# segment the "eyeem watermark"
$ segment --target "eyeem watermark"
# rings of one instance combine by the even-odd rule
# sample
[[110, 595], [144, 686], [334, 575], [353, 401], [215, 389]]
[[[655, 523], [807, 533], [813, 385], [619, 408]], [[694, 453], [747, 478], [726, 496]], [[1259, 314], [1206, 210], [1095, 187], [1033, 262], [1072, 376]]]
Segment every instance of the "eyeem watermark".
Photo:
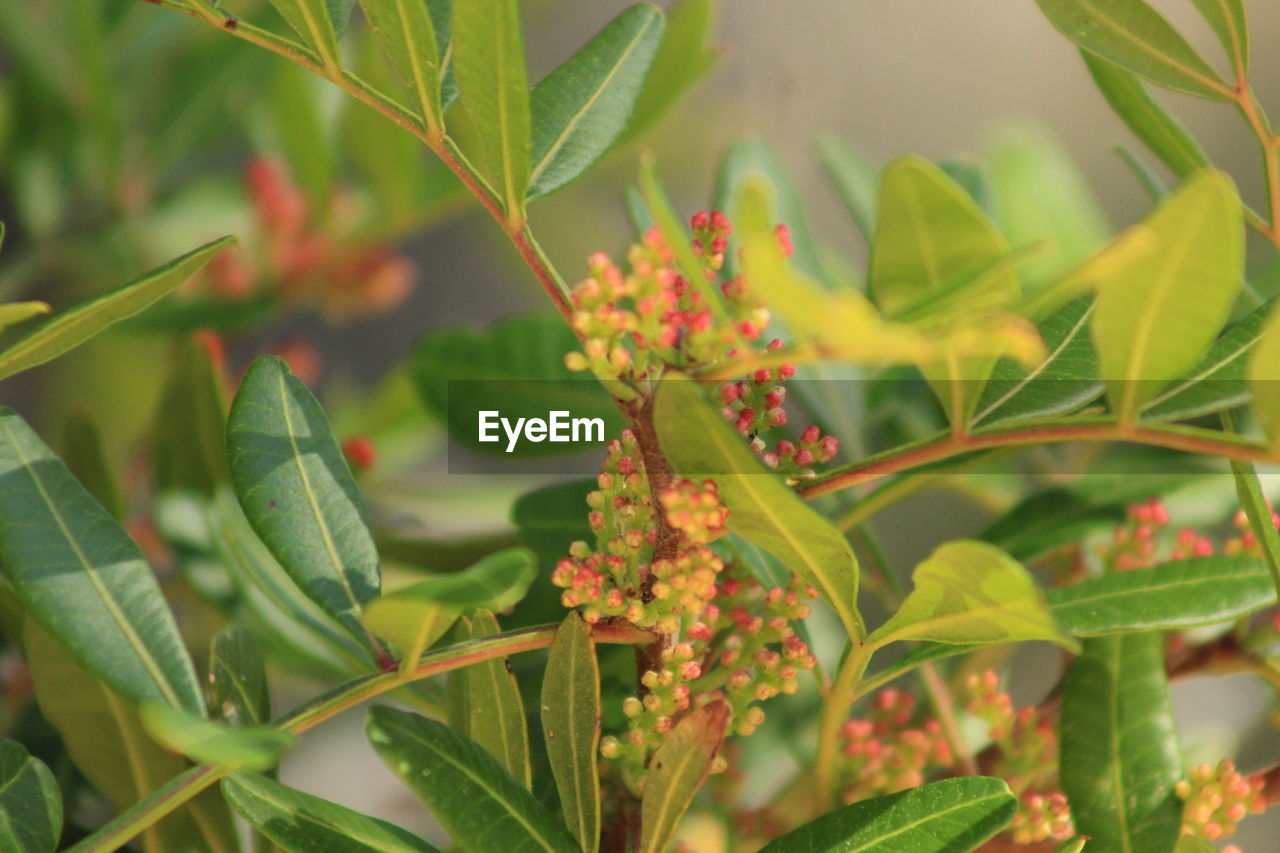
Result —
[[603, 418], [572, 417], [568, 410], [550, 410], [545, 419], [536, 417], [511, 419], [505, 418], [496, 410], [480, 410], [478, 414], [478, 441], [484, 443], [497, 443], [506, 438], [506, 453], [512, 453], [522, 439], [534, 443], [548, 442], [555, 443], [605, 442], [605, 423]]

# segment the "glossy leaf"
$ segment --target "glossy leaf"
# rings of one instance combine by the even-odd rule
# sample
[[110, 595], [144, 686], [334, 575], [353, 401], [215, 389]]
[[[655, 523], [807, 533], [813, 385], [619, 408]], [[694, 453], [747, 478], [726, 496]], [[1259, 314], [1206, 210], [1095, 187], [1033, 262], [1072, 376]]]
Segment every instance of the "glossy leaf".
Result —
[[1182, 773], [1176, 730], [1166, 682], [1162, 635], [1152, 632], [1086, 639], [1083, 653], [1067, 672], [1062, 703], [1060, 776], [1063, 791], [1068, 798], [1076, 831], [1093, 839], [1089, 844], [1101, 850], [1132, 851], [1171, 850], [1179, 834], [1181, 805], [1173, 790]]
[[203, 246], [147, 273], [139, 279], [49, 318], [0, 352], [0, 379], [42, 364], [79, 345], [119, 321], [137, 314], [188, 280], [217, 254], [237, 242], [231, 237], [224, 237]]
[[1241, 206], [1227, 177], [1209, 170], [1196, 175], [1144, 220], [1138, 234], [1155, 240], [1154, 251], [1126, 265], [1098, 284], [1098, 296], [1091, 327], [1111, 405], [1121, 421], [1133, 420], [1142, 403], [1154, 396], [1163, 384], [1185, 373], [1202, 359], [1219, 332], [1237, 295], [1243, 271], [1244, 235]]
[[[80, 666], [52, 636], [32, 620], [27, 620], [23, 632], [23, 647], [42, 715], [57, 729], [75, 766], [118, 812], [127, 810], [187, 768], [186, 760], [160, 746], [144, 731], [136, 707], [108, 689], [100, 679]], [[216, 791], [205, 792], [146, 831], [140, 838], [142, 850], [224, 851], [233, 848], [236, 836], [230, 813]]]
[[1171, 561], [1149, 568], [1107, 574], [1048, 591], [1047, 597], [1052, 613], [1063, 629], [1077, 636], [1086, 636], [1188, 628], [1227, 622], [1268, 606], [1276, 600], [1276, 592], [1265, 564], [1257, 558], [1238, 556], [1209, 556]]
[[13, 740], [0, 740], [0, 850], [4, 853], [52, 853], [56, 850], [62, 828], [63, 810], [59, 787], [48, 767], [42, 762], [30, 756], [23, 745]]
[[517, 0], [453, 0], [452, 47], [460, 97], [469, 114], [484, 152], [488, 175], [505, 204], [508, 217], [519, 217], [530, 174], [531, 121], [525, 55]]
[[1033, 578], [1015, 559], [988, 543], [971, 540], [959, 540], [940, 545], [913, 573], [913, 589], [893, 616], [866, 639], [873, 648], [904, 640], [924, 640], [955, 644], [992, 643], [1046, 639], [1073, 651], [1079, 646], [1057, 627]]
[[975, 425], [987, 426], [1025, 418], [1064, 414], [1075, 411], [1093, 401], [1102, 393], [1103, 385], [1098, 378], [1098, 358], [1089, 335], [1089, 322], [1094, 310], [1094, 299], [1082, 296], [1068, 303], [1036, 324], [1047, 351], [1045, 358], [1029, 370], [1012, 359], [1001, 359], [996, 365], [978, 400], [973, 418]]
[[771, 553], [815, 588], [834, 609], [851, 637], [861, 637], [864, 629], [857, 609], [858, 563], [845, 537], [765, 467], [741, 438], [703, 398], [694, 382], [674, 378], [662, 382], [657, 394], [654, 420], [663, 450], [680, 475], [695, 479], [710, 477], [717, 482], [720, 497], [729, 508], [728, 528]]
[[337, 42], [338, 34], [328, 6], [329, 0], [271, 0], [272, 4], [289, 25], [300, 36], [304, 43], [315, 51], [321, 62], [327, 68], [335, 69], [339, 67], [341, 57]]
[[714, 64], [717, 53], [707, 44], [712, 30], [715, 0], [679, 0], [668, 12], [666, 26], [650, 72], [644, 82], [620, 143], [630, 142], [661, 118]]
[[293, 745], [296, 737], [290, 733], [267, 726], [237, 728], [224, 723], [201, 719], [158, 703], [146, 703], [141, 706], [141, 720], [146, 731], [162, 745], [193, 760], [196, 764], [209, 764], [232, 770], [263, 771], [275, 767], [283, 753]]
[[1143, 408], [1143, 419], [1170, 421], [1195, 418], [1232, 408], [1248, 402], [1251, 396], [1247, 381], [1249, 360], [1261, 338], [1266, 317], [1275, 304], [1274, 299], [1252, 311], [1215, 341], [1203, 359], [1182, 378], [1174, 382], [1145, 404]]
[[540, 715], [548, 755], [565, 823], [580, 844], [584, 853], [595, 853], [599, 848], [601, 817], [600, 787], [597, 773], [601, 715], [600, 674], [590, 629], [576, 612], [571, 612], [562, 623], [550, 650], [543, 678]]
[[522, 599], [538, 572], [534, 555], [527, 550], [517, 548], [502, 551], [484, 558], [463, 571], [439, 575], [381, 597], [370, 603], [364, 615], [364, 622], [374, 633], [395, 645], [402, 653], [402, 666], [413, 667], [424, 651], [443, 635], [461, 615], [474, 613], [481, 609], [499, 611], [512, 607]]
[[1244, 0], [1191, 0], [1215, 33], [1227, 54], [1233, 60], [1233, 66], [1242, 71], [1248, 71], [1250, 57], [1249, 30]]
[[662, 12], [652, 4], [642, 3], [625, 10], [579, 51], [535, 86], [529, 96], [532, 116], [531, 170], [528, 193], [530, 199], [550, 194], [578, 177], [607, 152], [625, 129], [661, 41], [664, 24]]
[[[455, 730], [486, 750], [517, 780], [526, 788], [531, 787], [532, 777], [527, 724], [519, 687], [506, 658], [492, 658], [453, 672], [450, 689], [459, 691], [456, 708], [462, 718], [453, 722]], [[499, 633], [498, 623], [490, 611], [479, 611], [473, 618], [461, 617], [455, 635], [459, 642], [489, 638]]]
[[[762, 134], [753, 134], [735, 141], [725, 151], [719, 167], [715, 195], [717, 208], [731, 216], [740, 209], [743, 193], [751, 183], [763, 177], [772, 189], [774, 218], [788, 227], [793, 251], [788, 261], [796, 269], [815, 279], [821, 279], [823, 271], [811, 234], [800, 196], [778, 151]], [[726, 253], [725, 264], [730, 274], [736, 274], [738, 261], [732, 239], [730, 251]]]
[[549, 853], [580, 853], [580, 848], [570, 832], [483, 748], [442, 724], [411, 713], [380, 706], [369, 710], [368, 735], [376, 751], [394, 772], [426, 801], [454, 842], [463, 849], [523, 853], [542, 851]]
[[332, 850], [344, 853], [438, 853], [437, 848], [397, 826], [281, 784], [263, 776], [238, 774], [225, 779], [221, 784], [228, 801], [254, 828], [286, 853], [312, 853], [319, 850]]
[[443, 74], [440, 48], [433, 20], [425, 0], [361, 0], [360, 4], [371, 29], [389, 58], [398, 75], [413, 92], [418, 106], [429, 127], [443, 128], [442, 85]]
[[1229, 97], [1228, 86], [1164, 17], [1144, 0], [1036, 0], [1037, 4], [1057, 29], [1079, 46], [1162, 86], [1194, 95], [1223, 99]]
[[1016, 265], [1022, 289], [1031, 294], [1037, 293], [1071, 268], [1084, 260], [1106, 242], [1111, 232], [1109, 224], [1079, 170], [1055, 139], [1042, 131], [1027, 127], [1006, 131], [999, 136], [987, 156], [987, 181], [996, 218], [1007, 241], [1016, 249], [1033, 252]]
[[363, 642], [369, 643], [360, 621], [362, 606], [378, 594], [380, 579], [378, 557], [369, 528], [364, 501], [317, 399], [278, 357], [266, 356], [255, 361], [244, 376], [233, 402], [227, 426], [227, 453], [232, 486], [254, 530], [301, 589]]
[[842, 139], [834, 135], [824, 135], [817, 138], [816, 147], [821, 163], [846, 210], [869, 246], [872, 242], [876, 228], [876, 218], [879, 200], [880, 170]]
[[1266, 321], [1254, 350], [1249, 357], [1248, 384], [1254, 399], [1253, 409], [1255, 417], [1269, 439], [1274, 453], [1280, 454], [1280, 304], [1271, 310], [1270, 318]]
[[604, 419], [606, 435], [615, 435], [624, 425], [611, 399], [592, 375], [570, 372], [564, 365], [565, 354], [582, 346], [561, 317], [549, 314], [529, 314], [502, 321], [486, 329], [448, 328], [424, 335], [415, 346], [411, 363], [412, 376], [428, 408], [447, 422], [452, 437], [476, 451], [505, 458], [560, 454], [583, 446], [570, 443], [518, 443], [512, 453], [507, 453], [508, 442], [478, 442], [477, 412], [494, 409], [507, 418], [546, 417], [550, 409], [564, 409], [576, 417]]
[[685, 715], [665, 738], [650, 760], [641, 806], [641, 831], [640, 853], [665, 853], [681, 819], [709, 774], [712, 763], [724, 739], [731, 712], [729, 704], [721, 700], [699, 707]]
[[270, 699], [264, 663], [257, 642], [251, 634], [239, 627], [233, 626], [216, 635], [211, 648], [209, 674], [210, 705], [221, 719], [235, 726], [262, 726], [271, 721]]
[[[1270, 502], [1264, 494], [1257, 472], [1251, 463], [1234, 460], [1230, 463], [1240, 503], [1263, 558], [1271, 574], [1271, 578], [1276, 591], [1280, 592], [1280, 534]], [[1224, 426], [1231, 430], [1233, 425], [1230, 416], [1223, 415]]]
[[0, 408], [0, 561], [25, 609], [68, 648], [75, 658], [130, 701], [157, 700], [199, 715], [205, 709], [191, 662], [155, 577], [138, 548], [123, 529], [71, 475], [64, 465], [16, 413]]
[[930, 783], [895, 794], [862, 801], [837, 809], [767, 844], [761, 853], [948, 853], [966, 853], [979, 847], [1007, 825], [1016, 811], [1017, 801], [1002, 780], [984, 777], [963, 777]]
[[1177, 176], [1185, 177], [1200, 168], [1211, 165], [1208, 156], [1188, 130], [1150, 91], [1146, 83], [1133, 73], [1102, 58], [1082, 51], [1085, 63], [1096, 85], [1114, 111], [1137, 137]]

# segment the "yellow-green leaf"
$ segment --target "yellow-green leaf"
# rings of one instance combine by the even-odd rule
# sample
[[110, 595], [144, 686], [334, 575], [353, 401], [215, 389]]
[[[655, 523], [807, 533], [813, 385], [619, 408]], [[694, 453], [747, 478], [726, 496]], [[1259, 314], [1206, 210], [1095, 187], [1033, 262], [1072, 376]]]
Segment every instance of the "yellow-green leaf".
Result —
[[600, 678], [596, 654], [589, 628], [576, 612], [571, 612], [561, 625], [549, 653], [541, 696], [541, 719], [549, 760], [559, 796], [564, 822], [582, 846], [584, 853], [595, 853], [599, 848], [601, 809], [597, 753], [600, 736]]
[[717, 701], [696, 709], [685, 716], [667, 736], [650, 761], [641, 807], [641, 821], [642, 829], [640, 853], [665, 853], [681, 819], [709, 774], [712, 763], [723, 741], [731, 710], [725, 701]]
[[851, 637], [862, 637], [863, 625], [857, 608], [858, 562], [844, 535], [765, 468], [747, 444], [703, 397], [695, 383], [679, 377], [663, 381], [657, 393], [654, 419], [663, 451], [681, 475], [697, 479], [709, 477], [716, 481], [721, 498], [729, 509], [728, 526], [733, 532], [773, 554], [815, 588], [837, 613]]
[[[452, 722], [457, 730], [485, 749], [517, 780], [529, 789], [532, 780], [527, 725], [519, 687], [506, 658], [492, 658], [451, 673], [450, 691], [460, 691], [455, 707], [463, 713], [463, 718]], [[458, 642], [486, 639], [499, 633], [499, 625], [491, 612], [481, 611], [471, 618], [461, 617], [456, 633]]]
[[869, 646], [880, 647], [896, 641], [921, 640], [955, 644], [976, 644], [1034, 640], [1052, 641], [1074, 652], [1079, 645], [1058, 628], [1039, 588], [1024, 567], [1000, 549], [987, 543], [971, 540], [961, 540], [943, 544], [914, 570], [914, 587], [897, 612], [866, 639]]
[[1242, 208], [1229, 179], [1219, 172], [1206, 170], [1196, 174], [1143, 221], [1136, 233], [1154, 242], [1153, 249], [1128, 263], [1114, 267], [1096, 283], [1098, 297], [1091, 327], [1112, 408], [1123, 422], [1134, 419], [1141, 404], [1155, 395], [1165, 383], [1184, 374], [1204, 356], [1225, 322], [1239, 290], [1244, 260], [1244, 232]]
[[11, 326], [17, 325], [35, 317], [47, 314], [52, 310], [47, 303], [39, 301], [26, 301], [0, 304], [0, 332]]
[[337, 31], [325, 0], [269, 0], [279, 13], [298, 34], [306, 45], [314, 49], [323, 66], [331, 71], [340, 68], [341, 55], [338, 46]]
[[425, 0], [361, 0], [360, 4], [372, 30], [402, 80], [410, 87], [429, 127], [439, 129], [443, 128], [443, 113], [441, 100], [442, 66], [436, 31]]
[[1273, 454], [1280, 455], [1280, 304], [1278, 304], [1267, 321], [1251, 357], [1249, 365], [1249, 386], [1254, 398], [1253, 404], [1255, 417], [1270, 440]]
[[187, 757], [200, 764], [212, 764], [230, 770], [263, 771], [275, 767], [283, 753], [294, 744], [294, 734], [269, 726], [235, 727], [229, 724], [198, 718], [160, 703], [146, 703], [140, 709], [142, 723], [147, 732], [164, 746]]

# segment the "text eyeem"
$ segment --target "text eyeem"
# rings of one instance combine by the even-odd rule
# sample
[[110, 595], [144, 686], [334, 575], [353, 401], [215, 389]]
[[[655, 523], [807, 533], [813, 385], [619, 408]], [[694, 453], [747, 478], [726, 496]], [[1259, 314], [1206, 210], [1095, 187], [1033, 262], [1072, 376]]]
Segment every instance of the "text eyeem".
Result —
[[540, 418], [518, 418], [514, 420], [502, 417], [497, 410], [480, 410], [478, 414], [478, 442], [495, 443], [502, 441], [499, 428], [507, 439], [506, 452], [512, 453], [521, 439], [536, 443], [546, 441], [554, 443], [603, 442], [605, 429], [604, 418], [573, 418], [568, 410], [549, 411], [546, 419]]

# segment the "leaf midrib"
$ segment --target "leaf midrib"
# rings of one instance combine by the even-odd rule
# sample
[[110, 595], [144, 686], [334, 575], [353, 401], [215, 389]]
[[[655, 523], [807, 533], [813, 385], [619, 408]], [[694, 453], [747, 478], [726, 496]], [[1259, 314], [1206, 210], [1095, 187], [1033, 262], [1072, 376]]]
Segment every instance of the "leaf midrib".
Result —
[[177, 708], [184, 707], [161, 669], [124, 615], [123, 611], [103, 582], [95, 566], [90, 562], [66, 524], [57, 506], [52, 500], [43, 482], [12, 432], [8, 423], [0, 419], [0, 424], [10, 445], [14, 450], [67, 544], [79, 562], [82, 569], [114, 621], [168, 703]]
[[[401, 31], [404, 41], [415, 86], [423, 112], [425, 121], [430, 114], [432, 123], [436, 118], [437, 105], [432, 97], [421, 69], [421, 63], [418, 54], [416, 41], [412, 35], [404, 0], [395, 0], [397, 15], [401, 25]], [[432, 29], [431, 38], [435, 39], [434, 26], [430, 20], [424, 4], [419, 12], [426, 17]]]
[[1025, 387], [1038, 376], [1047, 370], [1051, 365], [1075, 340], [1081, 329], [1085, 327], [1096, 306], [1096, 301], [1088, 306], [1060, 344], [1035, 368], [1005, 393], [990, 404], [979, 414], [971, 420], [975, 423], [979, 423], [1021, 391]]
[[1094, 14], [1097, 19], [1106, 25], [1123, 39], [1135, 45], [1149, 55], [1190, 77], [1208, 88], [1221, 94], [1224, 88], [1220, 82], [1204, 76], [1201, 72], [1191, 69], [1172, 57], [1157, 50], [1146, 42], [1136, 37], [1112, 18], [1104, 14], [1089, 0], [1080, 0], [1082, 6]]
[[647, 33], [658, 13], [656, 9], [647, 9], [648, 19], [641, 26], [602, 82], [595, 90], [587, 101], [570, 120], [531, 172], [529, 183], [531, 187], [536, 184], [542, 172], [551, 162], [567, 141], [568, 137], [574, 132], [582, 119], [594, 106], [608, 89], [622, 68], [627, 62]]

